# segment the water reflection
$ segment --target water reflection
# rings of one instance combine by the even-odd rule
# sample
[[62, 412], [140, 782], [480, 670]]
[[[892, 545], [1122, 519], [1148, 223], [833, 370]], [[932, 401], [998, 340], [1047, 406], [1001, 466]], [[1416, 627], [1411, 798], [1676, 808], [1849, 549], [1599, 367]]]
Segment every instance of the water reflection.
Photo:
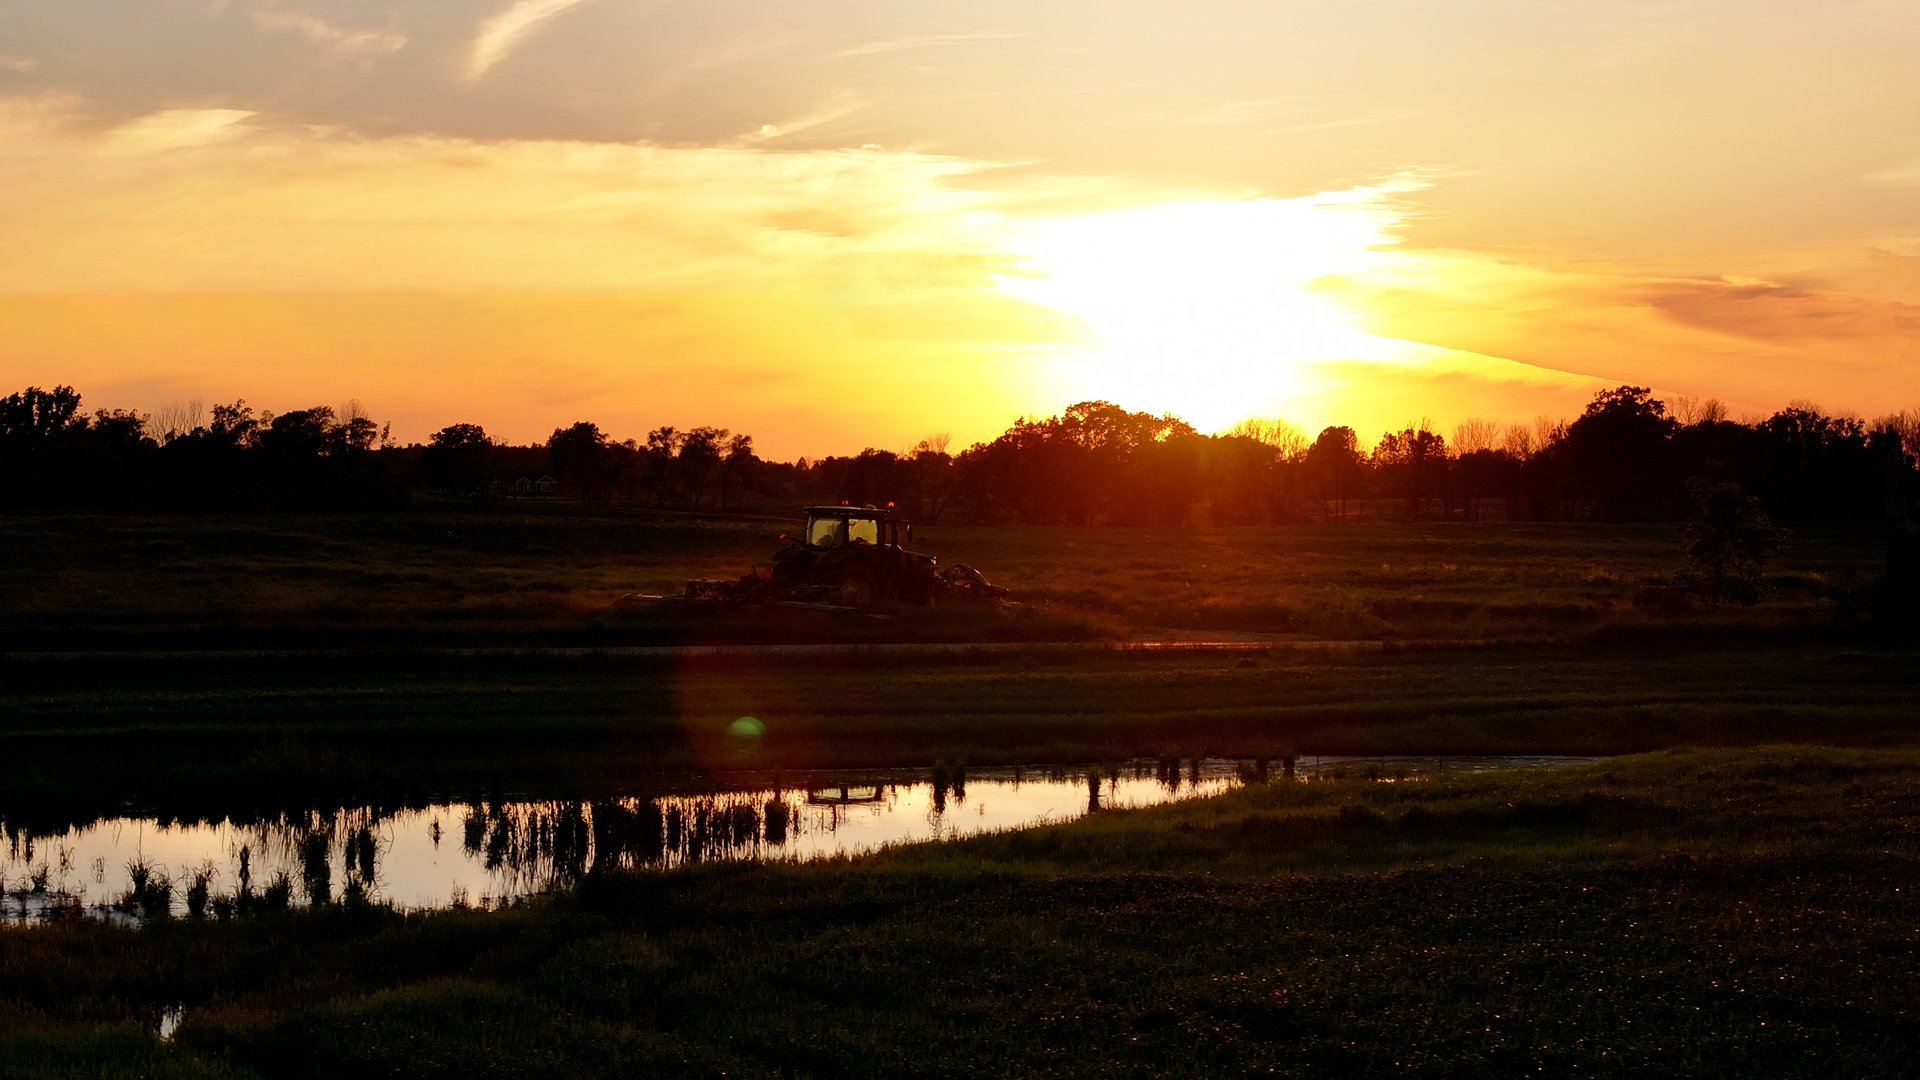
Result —
[[[51, 835], [0, 821], [0, 919], [17, 920], [86, 913], [129, 918], [167, 914], [218, 917], [312, 903], [390, 903], [402, 909], [499, 906], [605, 867], [671, 868], [702, 861], [777, 858], [808, 859], [869, 851], [888, 844], [950, 838], [1207, 794], [1270, 777], [1270, 762], [1171, 758], [1092, 767], [968, 771], [942, 763], [924, 781], [823, 774], [786, 787], [662, 797], [589, 800], [474, 800], [407, 807], [361, 806], [219, 822], [183, 823], [153, 818], [112, 818]], [[1394, 778], [1432, 769], [1523, 767], [1593, 759], [1533, 758], [1306, 758], [1283, 761], [1282, 775]]]

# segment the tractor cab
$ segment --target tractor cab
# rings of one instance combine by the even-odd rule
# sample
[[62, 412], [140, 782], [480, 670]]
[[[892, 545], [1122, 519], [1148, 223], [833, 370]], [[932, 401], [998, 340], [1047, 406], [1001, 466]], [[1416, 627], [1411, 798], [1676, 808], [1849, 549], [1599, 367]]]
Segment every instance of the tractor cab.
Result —
[[[824, 549], [853, 544], [900, 546], [903, 523], [893, 516], [892, 510], [872, 507], [830, 506], [806, 507], [807, 519], [804, 544], [809, 547]], [[906, 538], [911, 540], [911, 526], [906, 526]]]

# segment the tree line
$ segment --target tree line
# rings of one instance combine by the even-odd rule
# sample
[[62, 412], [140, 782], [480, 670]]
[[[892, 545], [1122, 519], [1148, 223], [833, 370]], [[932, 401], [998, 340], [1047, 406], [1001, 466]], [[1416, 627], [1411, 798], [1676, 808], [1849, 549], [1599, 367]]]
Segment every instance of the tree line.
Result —
[[1598, 393], [1576, 419], [1505, 426], [1469, 419], [1446, 436], [1423, 421], [1365, 442], [1351, 426], [1329, 426], [1311, 438], [1279, 422], [1249, 421], [1224, 434], [1204, 435], [1177, 417], [1130, 411], [1106, 402], [1080, 402], [1051, 417], [1018, 420], [998, 437], [952, 454], [943, 436], [908, 448], [776, 463], [757, 456], [751, 436], [716, 427], [660, 428], [620, 441], [586, 420], [555, 429], [543, 444], [505, 445], [474, 423], [452, 423], [421, 443], [401, 445], [355, 404], [258, 414], [243, 402], [147, 415], [124, 410], [83, 411], [79, 394], [65, 386], [24, 390], [0, 399], [0, 506], [14, 508], [197, 511], [248, 510], [385, 510], [406, 506], [417, 492], [482, 501], [546, 493], [587, 503], [704, 511], [733, 509], [747, 499], [898, 504], [921, 521], [1011, 522], [1040, 525], [1240, 525], [1369, 517], [1445, 520], [1678, 520], [1694, 509], [1696, 482], [1732, 485], [1780, 520], [1905, 518], [1920, 494], [1920, 409], [1865, 421], [1797, 402], [1760, 421], [1735, 422], [1713, 401], [1660, 401], [1645, 387], [1622, 386]]

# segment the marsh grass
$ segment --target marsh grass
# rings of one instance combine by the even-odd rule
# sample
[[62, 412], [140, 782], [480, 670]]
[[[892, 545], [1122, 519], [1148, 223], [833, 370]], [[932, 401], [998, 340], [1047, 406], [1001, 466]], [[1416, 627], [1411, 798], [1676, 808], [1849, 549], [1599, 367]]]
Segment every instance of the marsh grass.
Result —
[[216, 872], [210, 861], [193, 870], [188, 876], [185, 894], [185, 900], [189, 916], [197, 919], [206, 916], [213, 883]]
[[329, 856], [331, 837], [327, 832], [316, 831], [301, 837], [297, 843], [297, 850], [303, 891], [309, 904], [325, 904], [330, 902], [332, 893], [332, 871]]
[[378, 843], [371, 826], [360, 826], [349, 833], [344, 855], [350, 872], [355, 876], [358, 883], [365, 884], [375, 881]]
[[[1739, 751], [1681, 751], [1541, 773], [1269, 782], [1215, 798], [817, 865], [713, 866], [675, 874], [593, 874], [572, 891], [512, 910], [412, 916], [339, 906], [266, 919], [156, 922], [139, 931], [86, 923], [0, 933], [0, 1060], [82, 1075], [526, 1074], [609, 1075], [1178, 1075], [1431, 1073], [1901, 1075], [1920, 1041], [1906, 1017], [1920, 985], [1914, 952], [1920, 753], [1779, 747]], [[113, 1032], [179, 1003], [187, 1008], [174, 1042], [136, 1054]]]
[[284, 911], [290, 909], [292, 893], [292, 882], [290, 876], [284, 871], [277, 871], [260, 893], [260, 907], [265, 911]]

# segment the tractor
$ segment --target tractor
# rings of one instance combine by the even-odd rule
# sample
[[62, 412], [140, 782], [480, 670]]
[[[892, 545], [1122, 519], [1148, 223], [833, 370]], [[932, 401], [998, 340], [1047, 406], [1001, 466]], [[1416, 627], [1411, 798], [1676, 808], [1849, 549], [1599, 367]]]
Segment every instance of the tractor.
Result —
[[811, 586], [832, 586], [838, 590], [839, 604], [866, 609], [881, 601], [928, 603], [938, 580], [935, 558], [902, 547], [902, 540], [911, 541], [913, 528], [895, 517], [891, 508], [836, 506], [808, 506], [805, 532], [775, 554], [770, 577], [775, 586], [791, 591]]
[[775, 586], [795, 591], [808, 587], [831, 586], [837, 589], [839, 604], [864, 609], [878, 602], [930, 604], [942, 599], [997, 600], [1008, 594], [1006, 589], [990, 584], [976, 569], [961, 563], [939, 568], [935, 558], [904, 547], [913, 540], [913, 527], [896, 516], [892, 508], [840, 506], [808, 506], [805, 533], [776, 554], [770, 577]]
[[798, 536], [782, 534], [783, 547], [775, 553], [771, 569], [757, 569], [737, 580], [689, 580], [682, 596], [666, 597], [636, 594], [622, 599], [622, 607], [636, 610], [659, 601], [721, 601], [780, 604], [800, 607], [865, 609], [884, 603], [927, 605], [946, 600], [1000, 601], [1009, 591], [991, 583], [973, 567], [957, 563], [941, 568], [933, 556], [909, 550], [914, 530], [889, 507], [807, 506], [805, 530]]

